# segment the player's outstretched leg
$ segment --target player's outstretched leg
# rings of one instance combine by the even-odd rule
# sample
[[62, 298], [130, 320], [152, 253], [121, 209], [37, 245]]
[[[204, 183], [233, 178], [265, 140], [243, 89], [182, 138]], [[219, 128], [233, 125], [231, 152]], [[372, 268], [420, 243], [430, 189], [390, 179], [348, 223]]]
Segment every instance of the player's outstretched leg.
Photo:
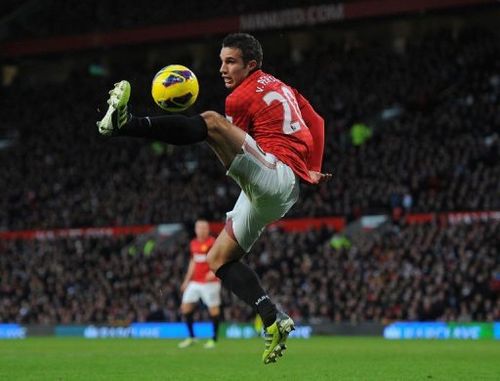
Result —
[[295, 328], [293, 320], [289, 316], [282, 312], [278, 312], [275, 323], [265, 329], [265, 349], [262, 358], [264, 364], [268, 364], [276, 362], [279, 357], [281, 357], [286, 349], [286, 342], [289, 335]]
[[132, 115], [128, 110], [128, 106], [131, 90], [130, 82], [123, 80], [115, 84], [114, 88], [109, 93], [110, 95], [108, 101], [109, 107], [104, 117], [97, 124], [100, 134], [108, 136], [123, 136], [144, 138], [163, 141], [169, 144], [180, 145], [194, 144], [203, 141], [207, 138], [208, 130], [207, 123], [201, 115], [190, 116], [180, 115], [164, 115], [153, 117], [137, 117]]
[[107, 111], [103, 119], [97, 122], [98, 129], [101, 134], [107, 136], [116, 135], [121, 127], [125, 125], [130, 117], [127, 105], [130, 97], [131, 89], [130, 82], [123, 80], [114, 85], [114, 88], [109, 93], [109, 98], [107, 102], [109, 106]]

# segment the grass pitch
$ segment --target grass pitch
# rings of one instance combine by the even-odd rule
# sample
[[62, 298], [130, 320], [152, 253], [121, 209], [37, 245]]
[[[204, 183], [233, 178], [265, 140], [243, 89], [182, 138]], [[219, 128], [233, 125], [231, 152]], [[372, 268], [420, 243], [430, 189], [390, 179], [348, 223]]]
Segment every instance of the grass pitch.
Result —
[[207, 350], [199, 343], [194, 347], [181, 350], [177, 348], [177, 341], [170, 340], [104, 339], [91, 340], [70, 338], [32, 338], [15, 341], [0, 341], [0, 380], [163, 380], [230, 381], [311, 380], [398, 380], [407, 381], [416, 380], [435, 381], [440, 380], [467, 381], [500, 380], [500, 341], [386, 341], [380, 338], [331, 338], [322, 337], [309, 340], [291, 339], [285, 356], [276, 364], [263, 365], [260, 360], [264, 342], [258, 339], [246, 340], [222, 340], [215, 349]]

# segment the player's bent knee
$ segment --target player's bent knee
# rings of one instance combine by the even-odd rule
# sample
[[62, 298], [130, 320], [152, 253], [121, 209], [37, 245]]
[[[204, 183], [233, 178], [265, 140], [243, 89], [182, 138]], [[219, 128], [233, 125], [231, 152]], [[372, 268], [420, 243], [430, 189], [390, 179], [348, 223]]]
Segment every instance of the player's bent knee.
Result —
[[231, 124], [220, 114], [214, 111], [205, 111], [201, 115], [205, 122], [207, 126], [208, 132], [210, 134], [216, 133], [220, 133], [227, 129]]
[[217, 262], [218, 263], [216, 251], [212, 250], [209, 250], [206, 257], [207, 263], [211, 271], [216, 272], [220, 266], [217, 266]]
[[207, 254], [207, 263], [211, 271], [216, 272], [225, 262], [224, 258], [220, 250], [215, 250], [211, 249]]

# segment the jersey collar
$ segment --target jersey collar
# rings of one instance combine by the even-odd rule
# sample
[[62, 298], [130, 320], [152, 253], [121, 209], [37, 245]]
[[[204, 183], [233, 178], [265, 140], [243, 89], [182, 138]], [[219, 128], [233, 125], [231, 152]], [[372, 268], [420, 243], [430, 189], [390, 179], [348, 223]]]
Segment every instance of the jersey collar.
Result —
[[251, 83], [257, 78], [263, 75], [263, 71], [260, 69], [257, 70], [248, 76], [242, 81], [238, 87], [242, 87], [246, 86]]

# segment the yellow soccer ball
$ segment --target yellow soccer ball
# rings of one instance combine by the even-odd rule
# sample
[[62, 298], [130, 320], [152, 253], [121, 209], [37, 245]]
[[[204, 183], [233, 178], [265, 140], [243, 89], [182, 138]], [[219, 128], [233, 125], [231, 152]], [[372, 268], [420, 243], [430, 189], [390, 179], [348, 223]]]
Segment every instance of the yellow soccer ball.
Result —
[[173, 112], [180, 112], [185, 110], [192, 106], [196, 100], [199, 92], [199, 86], [198, 81], [194, 73], [188, 68], [182, 65], [174, 64], [176, 65], [169, 65], [161, 69], [154, 77], [152, 83], [152, 96], [156, 104], [166, 111]]

